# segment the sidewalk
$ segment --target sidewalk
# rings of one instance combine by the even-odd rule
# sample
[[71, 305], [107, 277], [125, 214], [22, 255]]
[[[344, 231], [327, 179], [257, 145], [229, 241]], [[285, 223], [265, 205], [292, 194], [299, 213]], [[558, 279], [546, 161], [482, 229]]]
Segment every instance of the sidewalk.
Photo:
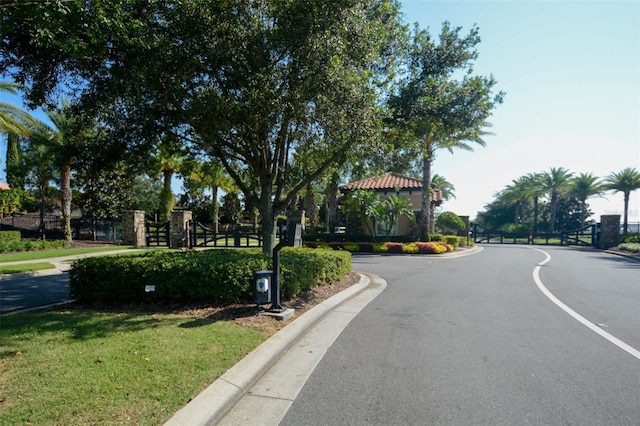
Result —
[[361, 274], [360, 282], [326, 300], [305, 313], [270, 338], [231, 368], [166, 422], [164, 426], [193, 426], [218, 424], [222, 425], [277, 424], [284, 416], [306, 381], [331, 345], [353, 318], [386, 288], [387, 283], [379, 277], [369, 274]]
[[54, 265], [55, 268], [36, 271], [12, 274], [0, 274], [0, 280], [13, 279], [28, 277], [54, 275], [68, 272], [73, 261], [84, 258], [108, 255], [130, 253], [138, 251], [144, 251], [149, 250], [146, 248], [142, 248], [138, 249], [117, 249], [81, 254], [31, 260], [4, 262], [0, 261], [0, 265], [20, 265], [38, 263], [50, 263]]

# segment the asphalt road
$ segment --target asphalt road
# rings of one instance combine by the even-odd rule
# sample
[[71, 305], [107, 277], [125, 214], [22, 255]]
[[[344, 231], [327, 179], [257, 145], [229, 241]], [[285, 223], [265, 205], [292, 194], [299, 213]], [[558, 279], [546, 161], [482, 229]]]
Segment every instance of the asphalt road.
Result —
[[[480, 254], [458, 258], [395, 256], [353, 256], [354, 269], [379, 275], [388, 282], [387, 289], [356, 316], [329, 349], [300, 392], [280, 424], [289, 425], [640, 425], [640, 263], [598, 251], [567, 248], [488, 245]], [[578, 321], [579, 317], [630, 347], [629, 353]], [[576, 315], [572, 317], [543, 293], [540, 284]]]
[[68, 274], [24, 277], [19, 278], [3, 279], [0, 280], [0, 314], [6, 314], [63, 302], [69, 300], [69, 279]]

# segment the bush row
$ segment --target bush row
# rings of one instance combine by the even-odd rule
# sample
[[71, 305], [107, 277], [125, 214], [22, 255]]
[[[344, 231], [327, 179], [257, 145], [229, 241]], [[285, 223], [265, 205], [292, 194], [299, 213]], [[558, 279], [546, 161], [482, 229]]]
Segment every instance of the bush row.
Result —
[[322, 242], [305, 242], [305, 246], [313, 248], [330, 248], [334, 250], [342, 250], [351, 252], [370, 253], [393, 253], [416, 254], [440, 254], [453, 251], [460, 246], [466, 244], [466, 237], [448, 236], [443, 236], [442, 241], [420, 242], [411, 242], [407, 243], [397, 242], [373, 243], [367, 242], [330, 242], [326, 243]]
[[[412, 236], [390, 236], [387, 240], [383, 237], [379, 236], [375, 239], [371, 236], [366, 235], [344, 234], [308, 234], [303, 236], [303, 241], [311, 243], [316, 242], [323, 243], [373, 243], [371, 244], [388, 242], [409, 243], [415, 242], [416, 238]], [[467, 237], [461, 237], [453, 235], [433, 234], [429, 234], [429, 242], [435, 242], [442, 241], [457, 246], [465, 246], [467, 243]]]
[[640, 233], [629, 233], [622, 235], [621, 240], [622, 243], [640, 243]]
[[20, 231], [0, 231], [0, 244], [6, 244], [14, 242], [18, 242], [21, 240], [21, 236]]
[[[43, 241], [41, 240], [21, 240], [15, 241], [0, 241], [0, 253], [34, 251], [63, 248], [68, 246], [68, 242], [64, 240]], [[18, 230], [18, 236], [20, 235]]]
[[618, 249], [626, 252], [635, 253], [640, 253], [640, 243], [634, 243], [630, 242], [628, 243], [623, 243], [618, 246]]
[[[97, 302], [141, 302], [145, 301], [164, 302], [212, 301], [229, 303], [253, 299], [253, 273], [262, 270], [272, 270], [272, 258], [257, 250], [208, 250], [181, 252], [153, 252], [135, 256], [116, 256], [87, 258], [75, 262], [70, 272], [70, 296], [84, 301]], [[352, 271], [350, 254], [325, 250], [311, 250], [300, 248], [286, 248], [281, 251], [281, 298], [286, 300], [309, 288], [339, 280]], [[153, 292], [148, 292], [148, 286], [155, 286]]]

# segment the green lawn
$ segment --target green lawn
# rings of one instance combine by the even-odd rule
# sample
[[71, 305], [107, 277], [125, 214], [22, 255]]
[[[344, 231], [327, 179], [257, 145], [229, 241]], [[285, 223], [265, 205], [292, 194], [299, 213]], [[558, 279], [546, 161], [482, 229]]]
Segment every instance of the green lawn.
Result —
[[7, 262], [44, 259], [49, 258], [69, 256], [108, 251], [123, 249], [130, 249], [134, 246], [112, 246], [110, 247], [80, 248], [58, 249], [53, 250], [31, 251], [11, 253], [4, 253], [0, 254], [0, 263]]
[[160, 425], [225, 371], [267, 338], [266, 334], [225, 321], [205, 320], [182, 314], [133, 312], [111, 312], [103, 310], [68, 309], [6, 316], [0, 318], [0, 424], [12, 425], [37, 424], [117, 424]]
[[37, 262], [39, 263], [34, 263], [14, 265], [2, 265], [0, 262], [0, 274], [10, 274], [35, 271], [51, 269], [55, 268], [54, 264], [43, 262]]

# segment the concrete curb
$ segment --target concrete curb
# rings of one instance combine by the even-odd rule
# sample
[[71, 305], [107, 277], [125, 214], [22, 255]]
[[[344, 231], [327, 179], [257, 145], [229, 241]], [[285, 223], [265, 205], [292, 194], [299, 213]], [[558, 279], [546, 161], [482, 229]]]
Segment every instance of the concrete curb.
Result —
[[360, 282], [324, 301], [302, 315], [270, 338], [236, 364], [175, 414], [164, 425], [169, 426], [185, 426], [208, 425], [213, 424], [224, 416], [242, 397], [278, 360], [286, 351], [290, 348], [311, 328], [321, 320], [334, 308], [357, 295], [368, 287], [372, 281], [366, 276], [360, 273]]

